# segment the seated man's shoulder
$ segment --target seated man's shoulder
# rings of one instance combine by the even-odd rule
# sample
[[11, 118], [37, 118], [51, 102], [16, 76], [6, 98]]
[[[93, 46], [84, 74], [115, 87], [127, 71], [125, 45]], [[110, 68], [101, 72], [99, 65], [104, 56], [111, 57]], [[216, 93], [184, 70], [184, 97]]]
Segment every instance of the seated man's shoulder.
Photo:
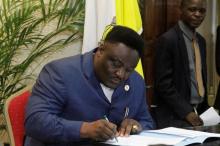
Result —
[[144, 83], [144, 78], [136, 71], [134, 71], [130, 76], [130, 78], [131, 82], [139, 84], [142, 83]]

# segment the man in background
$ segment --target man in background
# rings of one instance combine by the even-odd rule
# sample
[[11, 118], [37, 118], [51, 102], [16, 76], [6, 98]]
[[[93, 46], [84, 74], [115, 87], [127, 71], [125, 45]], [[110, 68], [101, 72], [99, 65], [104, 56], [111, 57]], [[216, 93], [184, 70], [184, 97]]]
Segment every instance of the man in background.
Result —
[[180, 8], [181, 14], [181, 18], [176, 25], [161, 36], [158, 40], [156, 48], [155, 65], [155, 99], [154, 104], [158, 105], [155, 109], [155, 117], [158, 128], [168, 127], [169, 126], [180, 127], [199, 126], [203, 124], [203, 122], [200, 118], [198, 114], [202, 112], [207, 109], [207, 104], [206, 85], [207, 81], [206, 64], [206, 45], [205, 40], [196, 30], [204, 20], [206, 13], [206, 0], [182, 0]]
[[138, 133], [143, 130], [153, 129], [153, 122], [148, 110], [146, 102], [145, 85], [143, 78], [134, 70], [142, 53], [144, 42], [142, 38], [134, 31], [129, 28], [121, 26], [114, 26], [105, 39], [98, 47], [90, 52], [54, 61], [46, 65], [41, 72], [33, 88], [32, 94], [29, 100], [26, 112], [25, 127], [27, 136], [25, 142], [25, 146], [63, 146], [76, 145], [91, 141], [104, 141], [109, 139], [113, 139], [117, 136], [127, 136], [133, 133]]

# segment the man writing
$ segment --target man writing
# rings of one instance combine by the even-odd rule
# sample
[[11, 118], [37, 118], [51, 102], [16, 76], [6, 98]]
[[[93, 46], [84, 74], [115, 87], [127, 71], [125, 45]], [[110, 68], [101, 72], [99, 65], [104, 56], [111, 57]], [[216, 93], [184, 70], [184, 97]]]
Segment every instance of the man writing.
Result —
[[[144, 43], [141, 37], [134, 31], [126, 27], [119, 26], [115, 26], [107, 35], [105, 39], [99, 47], [90, 52], [83, 54], [54, 61], [46, 65], [41, 72], [34, 86], [26, 111], [25, 125], [27, 137], [25, 143], [26, 146], [44, 145], [49, 146], [55, 146], [76, 145], [88, 140], [103, 141], [114, 138], [116, 136], [127, 136], [132, 133], [137, 133], [144, 129], [153, 129], [153, 121], [147, 109], [144, 80], [134, 69], [138, 62]], [[105, 120], [104, 117], [105, 115], [109, 121]]]

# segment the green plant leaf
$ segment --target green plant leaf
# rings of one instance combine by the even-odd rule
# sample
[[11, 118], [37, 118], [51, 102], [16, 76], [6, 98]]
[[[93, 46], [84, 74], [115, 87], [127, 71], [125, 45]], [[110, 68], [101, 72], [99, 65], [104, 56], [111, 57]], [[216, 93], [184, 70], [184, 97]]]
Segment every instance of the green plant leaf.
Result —
[[[33, 68], [32, 66], [34, 63], [40, 64], [43, 56], [47, 56], [52, 54], [58, 50], [60, 50], [71, 43], [82, 38], [83, 31], [83, 27], [85, 11], [85, 0], [50, 0], [46, 1], [42, 0], [1, 0], [0, 11], [0, 113], [5, 100], [11, 95], [25, 87], [27, 81], [35, 79], [31, 72], [27, 72], [27, 70]], [[48, 24], [52, 24], [56, 26], [52, 31], [46, 33], [45, 30]], [[64, 33], [69, 35], [65, 38], [57, 39], [59, 35]]]

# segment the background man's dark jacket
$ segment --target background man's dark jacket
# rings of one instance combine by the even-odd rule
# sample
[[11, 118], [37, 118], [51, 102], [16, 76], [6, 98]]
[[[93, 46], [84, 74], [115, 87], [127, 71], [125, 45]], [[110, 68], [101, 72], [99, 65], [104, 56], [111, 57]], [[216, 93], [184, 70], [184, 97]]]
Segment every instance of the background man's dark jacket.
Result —
[[[155, 67], [155, 91], [154, 104], [158, 106], [155, 109], [155, 119], [157, 123], [158, 128], [168, 127], [169, 126], [182, 127], [191, 126], [184, 119], [188, 113], [192, 112], [193, 108], [190, 102], [191, 88], [189, 64], [187, 50], [182, 32], [178, 25], [176, 25], [161, 36], [158, 40], [156, 48]], [[207, 78], [206, 67], [206, 46], [205, 39], [201, 35], [197, 33], [197, 36], [200, 49], [202, 65], [202, 75], [205, 89], [206, 89]], [[207, 107], [207, 95], [205, 90], [205, 96], [203, 103], [199, 105], [198, 111], [200, 112], [204, 111]]]

